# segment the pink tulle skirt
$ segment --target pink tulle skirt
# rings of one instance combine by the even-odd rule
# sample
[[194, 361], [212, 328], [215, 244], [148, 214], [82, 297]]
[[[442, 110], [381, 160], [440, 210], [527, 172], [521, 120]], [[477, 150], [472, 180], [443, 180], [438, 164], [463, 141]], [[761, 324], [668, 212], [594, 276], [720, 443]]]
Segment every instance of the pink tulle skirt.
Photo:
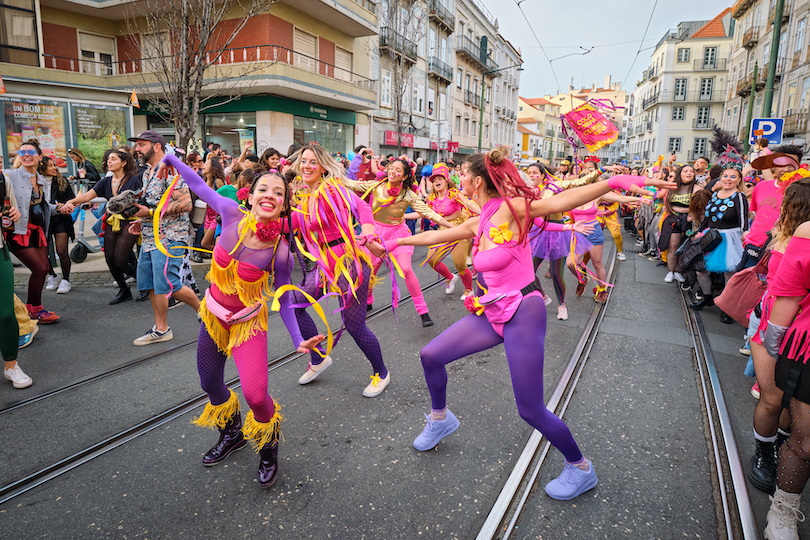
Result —
[[[570, 253], [572, 237], [572, 231], [549, 231], [545, 230], [540, 233], [536, 228], [529, 232], [530, 244], [533, 256], [539, 258], [546, 260], [555, 260], [567, 257]], [[581, 234], [573, 232], [576, 236], [576, 245], [575, 250], [577, 255], [581, 255], [588, 251], [593, 245]]]

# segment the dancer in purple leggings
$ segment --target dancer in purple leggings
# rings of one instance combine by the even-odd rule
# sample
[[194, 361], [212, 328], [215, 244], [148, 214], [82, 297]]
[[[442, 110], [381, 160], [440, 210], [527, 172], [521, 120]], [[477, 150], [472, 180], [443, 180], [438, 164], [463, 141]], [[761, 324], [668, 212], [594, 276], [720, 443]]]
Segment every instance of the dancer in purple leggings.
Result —
[[496, 149], [469, 157], [462, 183], [474, 187], [483, 213], [452, 229], [427, 232], [396, 240], [397, 245], [430, 245], [473, 237], [473, 260], [484, 295], [466, 298], [465, 305], [474, 313], [457, 322], [422, 349], [421, 359], [432, 402], [432, 410], [424, 430], [414, 441], [416, 450], [427, 451], [459, 427], [459, 420], [446, 408], [447, 364], [469, 355], [504, 343], [518, 409], [522, 418], [539, 431], [564, 454], [566, 462], [563, 473], [544, 488], [550, 497], [560, 500], [569, 500], [594, 487], [598, 481], [593, 466], [582, 454], [564, 422], [545, 408], [543, 397], [543, 359], [546, 312], [533, 269], [527, 234], [532, 218], [570, 210], [614, 189], [630, 189], [646, 182], [671, 188], [669, 183], [628, 175], [614, 176], [611, 180], [568, 190], [550, 198], [540, 199], [538, 191], [525, 184], [503, 150]]

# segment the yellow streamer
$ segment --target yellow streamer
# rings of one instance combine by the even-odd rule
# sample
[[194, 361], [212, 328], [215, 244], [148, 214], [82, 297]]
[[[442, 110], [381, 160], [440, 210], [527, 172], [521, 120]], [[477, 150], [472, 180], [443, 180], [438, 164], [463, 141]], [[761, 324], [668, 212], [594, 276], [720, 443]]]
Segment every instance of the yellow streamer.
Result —
[[311, 304], [326, 326], [327, 332], [327, 350], [325, 354], [321, 353], [319, 349], [314, 349], [320, 356], [324, 358], [330, 354], [333, 346], [333, 334], [324, 313], [323, 309], [313, 297], [296, 286], [290, 284], [286, 284], [277, 289], [274, 295], [270, 310], [276, 311], [280, 311], [280, 303], [279, 298], [288, 291], [296, 291], [302, 294]]

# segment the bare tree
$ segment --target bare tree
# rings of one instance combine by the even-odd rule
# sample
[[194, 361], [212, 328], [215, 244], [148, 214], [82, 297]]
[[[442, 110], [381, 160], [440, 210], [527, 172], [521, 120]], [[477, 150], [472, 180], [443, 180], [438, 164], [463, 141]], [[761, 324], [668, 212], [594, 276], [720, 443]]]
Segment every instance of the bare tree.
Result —
[[417, 59], [418, 45], [424, 38], [426, 29], [426, 4], [421, 0], [387, 0], [382, 3], [380, 20], [387, 22], [381, 29], [380, 46], [380, 58], [386, 58], [390, 61], [391, 75], [391, 103], [394, 116], [392, 120], [397, 134], [397, 153], [402, 154], [401, 132], [410, 124], [412, 74]]
[[134, 48], [141, 51], [139, 91], [155, 104], [155, 113], [176, 127], [178, 146], [184, 148], [196, 130], [200, 113], [209, 108], [238, 99], [251, 84], [245, 76], [258, 69], [259, 51], [254, 47], [236, 52], [230, 46], [251, 17], [267, 10], [276, 0], [143, 0], [130, 9], [127, 15], [127, 26]]

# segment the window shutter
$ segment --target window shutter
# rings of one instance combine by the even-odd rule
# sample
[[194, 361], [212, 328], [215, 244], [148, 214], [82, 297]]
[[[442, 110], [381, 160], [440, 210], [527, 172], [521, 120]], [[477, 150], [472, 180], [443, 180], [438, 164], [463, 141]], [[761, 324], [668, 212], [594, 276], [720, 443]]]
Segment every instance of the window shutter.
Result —
[[335, 49], [335, 63], [336, 69], [334, 78], [346, 81], [351, 82], [352, 78], [352, 71], [353, 67], [352, 62], [352, 53], [346, 50], [336, 46]]

